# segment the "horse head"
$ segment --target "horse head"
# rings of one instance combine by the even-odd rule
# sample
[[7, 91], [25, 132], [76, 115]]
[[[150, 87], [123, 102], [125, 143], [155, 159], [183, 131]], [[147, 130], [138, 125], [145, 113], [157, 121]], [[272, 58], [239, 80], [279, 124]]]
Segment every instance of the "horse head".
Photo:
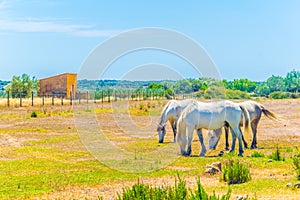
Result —
[[163, 143], [164, 137], [166, 133], [166, 129], [165, 128], [166, 124], [157, 124], [157, 130], [159, 138], [159, 143]]

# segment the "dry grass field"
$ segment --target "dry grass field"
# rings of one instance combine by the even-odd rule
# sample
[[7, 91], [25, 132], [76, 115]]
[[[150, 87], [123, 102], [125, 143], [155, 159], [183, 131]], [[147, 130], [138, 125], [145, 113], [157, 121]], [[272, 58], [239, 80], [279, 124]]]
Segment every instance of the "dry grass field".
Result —
[[[96, 199], [100, 197], [107, 199], [114, 198], [117, 192], [122, 192], [122, 188], [136, 183], [138, 179], [145, 183], [158, 186], [174, 184], [174, 178], [177, 172], [186, 180], [189, 187], [196, 187], [196, 178], [201, 177], [201, 182], [207, 192], [221, 194], [225, 193], [229, 186], [225, 183], [219, 181], [219, 175], [206, 175], [204, 171], [206, 165], [216, 161], [225, 162], [230, 158], [239, 160], [248, 165], [252, 176], [252, 181], [241, 184], [231, 185], [233, 199], [238, 195], [248, 194], [250, 198], [267, 199], [300, 199], [300, 189], [286, 187], [287, 182], [297, 183], [296, 173], [293, 167], [291, 156], [300, 153], [300, 100], [259, 100], [269, 110], [276, 112], [281, 117], [281, 122], [272, 121], [263, 115], [258, 128], [258, 143], [259, 149], [254, 150], [246, 149], [243, 158], [237, 158], [237, 152], [233, 155], [226, 154], [222, 157], [218, 157], [218, 152], [224, 148], [224, 138], [223, 134], [216, 150], [210, 150], [205, 157], [197, 157], [200, 151], [199, 142], [195, 134], [192, 157], [179, 157], [169, 165], [157, 170], [149, 172], [137, 173], [116, 170], [99, 162], [84, 146], [76, 130], [73, 107], [66, 104], [62, 106], [57, 101], [57, 105], [44, 107], [40, 105], [23, 107], [13, 106], [9, 108], [2, 106], [0, 112], [0, 199], [12, 198], [23, 199]], [[127, 110], [117, 104], [99, 103], [93, 107], [87, 105], [83, 112], [91, 113], [95, 115], [102, 130], [108, 140], [118, 147], [127, 151], [143, 153], [158, 150], [172, 141], [173, 137], [170, 125], [167, 126], [167, 133], [164, 144], [158, 144], [158, 139], [154, 122], [158, 122], [160, 113], [166, 101], [155, 101], [151, 102], [143, 101], [131, 101]], [[278, 148], [286, 160], [269, 162], [268, 156]], [[261, 152], [265, 157], [254, 158], [250, 156], [255, 152]], [[248, 134], [245, 137], [249, 144], [253, 135]], [[34, 110], [37, 114], [37, 118], [29, 117]], [[127, 125], [130, 120], [136, 127], [140, 127], [141, 133], [133, 125]], [[142, 135], [142, 137], [133, 137], [136, 135]]]

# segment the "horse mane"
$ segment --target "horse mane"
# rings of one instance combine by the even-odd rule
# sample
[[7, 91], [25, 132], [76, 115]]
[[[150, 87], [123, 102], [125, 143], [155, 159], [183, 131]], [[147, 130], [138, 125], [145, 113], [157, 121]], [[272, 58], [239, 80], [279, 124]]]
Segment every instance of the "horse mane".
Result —
[[165, 116], [166, 114], [166, 112], [168, 108], [172, 102], [173, 101], [169, 101], [165, 106], [161, 114], [160, 119], [159, 125], [162, 126], [166, 125], [162, 123], [166, 122]]

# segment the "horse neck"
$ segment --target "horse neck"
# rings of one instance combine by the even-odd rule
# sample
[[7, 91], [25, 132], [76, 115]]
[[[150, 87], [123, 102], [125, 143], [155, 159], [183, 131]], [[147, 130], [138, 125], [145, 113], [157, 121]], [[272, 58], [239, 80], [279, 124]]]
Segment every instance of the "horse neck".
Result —
[[168, 105], [163, 111], [161, 115], [160, 122], [159, 124], [162, 126], [166, 126], [165, 125], [168, 119], [168, 113], [169, 115], [168, 109]]

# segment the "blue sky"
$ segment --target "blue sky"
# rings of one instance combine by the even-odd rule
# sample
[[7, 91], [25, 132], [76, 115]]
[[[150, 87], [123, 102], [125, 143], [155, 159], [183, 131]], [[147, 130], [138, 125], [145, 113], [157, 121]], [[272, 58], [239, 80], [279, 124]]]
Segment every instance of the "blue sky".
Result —
[[[217, 66], [222, 77], [227, 79], [242, 78], [248, 78], [254, 80], [264, 80], [272, 75], [279, 75], [284, 76], [293, 69], [299, 70], [300, 62], [300, 1], [255, 0], [233, 1], [228, 0], [194, 1], [107, 1], [47, 1], [29, 0], [25, 1], [15, 0], [0, 0], [0, 80], [10, 80], [12, 76], [26, 73], [40, 78], [66, 72], [78, 72], [82, 64], [92, 50], [102, 42], [121, 32], [144, 27], [155, 27], [175, 30], [191, 38], [204, 48]], [[153, 51], [134, 53], [115, 62], [104, 78], [122, 78], [126, 70], [149, 63], [157, 63], [174, 67], [185, 77], [197, 77], [190, 66], [176, 57]]]

